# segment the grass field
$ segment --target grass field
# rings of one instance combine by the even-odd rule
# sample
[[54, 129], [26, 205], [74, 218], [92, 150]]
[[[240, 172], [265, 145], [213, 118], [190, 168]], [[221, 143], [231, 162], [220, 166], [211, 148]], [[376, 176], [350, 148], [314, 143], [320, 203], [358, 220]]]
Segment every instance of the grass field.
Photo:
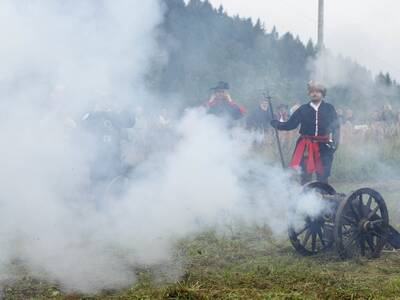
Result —
[[[144, 269], [138, 271], [139, 282], [128, 289], [120, 291], [107, 291], [95, 296], [86, 296], [70, 294], [64, 294], [55, 286], [26, 277], [5, 287], [3, 295], [5, 299], [202, 299], [391, 299], [400, 298], [400, 253], [392, 252], [384, 252], [381, 258], [375, 260], [359, 259], [348, 261], [339, 260], [334, 252], [314, 257], [302, 257], [296, 254], [287, 240], [277, 241], [271, 240], [270, 234], [266, 228], [251, 228], [226, 236], [219, 235], [212, 231], [206, 232], [190, 240], [182, 241], [178, 247], [180, 255], [185, 258], [183, 274], [178, 282], [159, 281], [159, 276], [155, 277], [152, 270]], [[366, 185], [377, 189], [382, 193], [388, 204], [392, 225], [400, 225], [399, 207], [400, 189], [398, 182], [388, 182], [383, 184], [334, 184], [338, 191], [348, 192]]]

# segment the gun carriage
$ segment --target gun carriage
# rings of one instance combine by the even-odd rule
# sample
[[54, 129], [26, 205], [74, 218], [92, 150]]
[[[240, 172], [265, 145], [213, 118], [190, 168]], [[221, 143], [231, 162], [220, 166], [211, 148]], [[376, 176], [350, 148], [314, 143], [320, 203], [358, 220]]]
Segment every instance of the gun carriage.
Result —
[[318, 253], [332, 249], [335, 249], [341, 258], [351, 258], [357, 256], [363, 256], [375, 258], [380, 256], [382, 249], [389, 247], [396, 249], [400, 249], [400, 235], [389, 223], [389, 217], [386, 204], [381, 194], [370, 188], [362, 188], [353, 192], [349, 195], [337, 193], [335, 189], [328, 184], [319, 182], [311, 182], [305, 186], [303, 192], [316, 194], [320, 201], [324, 201], [324, 205], [325, 209], [316, 217], [303, 216], [301, 224], [289, 229], [289, 238], [293, 246], [297, 252], [305, 256], [314, 255]]

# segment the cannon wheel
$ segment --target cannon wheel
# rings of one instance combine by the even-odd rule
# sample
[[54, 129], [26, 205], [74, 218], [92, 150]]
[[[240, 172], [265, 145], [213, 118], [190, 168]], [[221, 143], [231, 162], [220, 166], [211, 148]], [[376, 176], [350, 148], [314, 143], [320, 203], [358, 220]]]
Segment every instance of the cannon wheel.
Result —
[[371, 258], [379, 257], [381, 251], [387, 241], [388, 236], [389, 220], [387, 208], [383, 197], [375, 190], [368, 188], [364, 188], [356, 191], [340, 204], [335, 219], [335, 223], [334, 236], [337, 250], [341, 258], [351, 258], [357, 256], [365, 256]]
[[[333, 233], [334, 221], [332, 216], [322, 216], [317, 219], [312, 219], [308, 217], [305, 218], [303, 226], [300, 226], [300, 229], [289, 228], [289, 238], [293, 246], [297, 252], [305, 256], [315, 255], [316, 254], [331, 248], [333, 244]], [[305, 193], [313, 191], [322, 195], [335, 195], [336, 193], [335, 189], [328, 184], [316, 181], [308, 184], [303, 187], [303, 192]]]

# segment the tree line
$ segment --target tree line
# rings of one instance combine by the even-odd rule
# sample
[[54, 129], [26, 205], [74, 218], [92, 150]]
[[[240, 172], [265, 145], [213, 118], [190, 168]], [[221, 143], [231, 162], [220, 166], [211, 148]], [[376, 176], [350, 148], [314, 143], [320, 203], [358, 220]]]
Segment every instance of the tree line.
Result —
[[[269, 90], [279, 103], [293, 104], [306, 101], [306, 84], [313, 75], [310, 65], [317, 55], [316, 46], [312, 40], [304, 43], [296, 36], [289, 32], [280, 35], [274, 26], [255, 20], [228, 15], [223, 7], [215, 8], [206, 0], [191, 0], [186, 3], [182, 0], [164, 0], [164, 19], [157, 29], [158, 41], [161, 51], [153, 61], [151, 70], [147, 77], [147, 83], [156, 93], [178, 97], [183, 106], [197, 105], [207, 100], [210, 88], [219, 80], [230, 82], [233, 96], [248, 108], [254, 107], [264, 91]], [[400, 86], [388, 73], [381, 73], [374, 77], [368, 69], [349, 59], [329, 54], [331, 60], [346, 67], [347, 76], [352, 79], [329, 87], [329, 101], [337, 105], [345, 105], [351, 107], [368, 107], [369, 103], [373, 104], [377, 100], [397, 104], [400, 98]]]

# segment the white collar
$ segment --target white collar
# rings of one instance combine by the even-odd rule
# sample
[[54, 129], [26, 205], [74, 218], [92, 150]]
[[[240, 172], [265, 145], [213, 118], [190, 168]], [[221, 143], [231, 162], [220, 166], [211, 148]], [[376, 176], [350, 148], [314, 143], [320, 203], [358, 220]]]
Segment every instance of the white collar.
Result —
[[310, 102], [310, 106], [316, 111], [318, 111], [320, 106], [322, 102], [321, 100], [318, 104], [314, 104], [313, 102]]

